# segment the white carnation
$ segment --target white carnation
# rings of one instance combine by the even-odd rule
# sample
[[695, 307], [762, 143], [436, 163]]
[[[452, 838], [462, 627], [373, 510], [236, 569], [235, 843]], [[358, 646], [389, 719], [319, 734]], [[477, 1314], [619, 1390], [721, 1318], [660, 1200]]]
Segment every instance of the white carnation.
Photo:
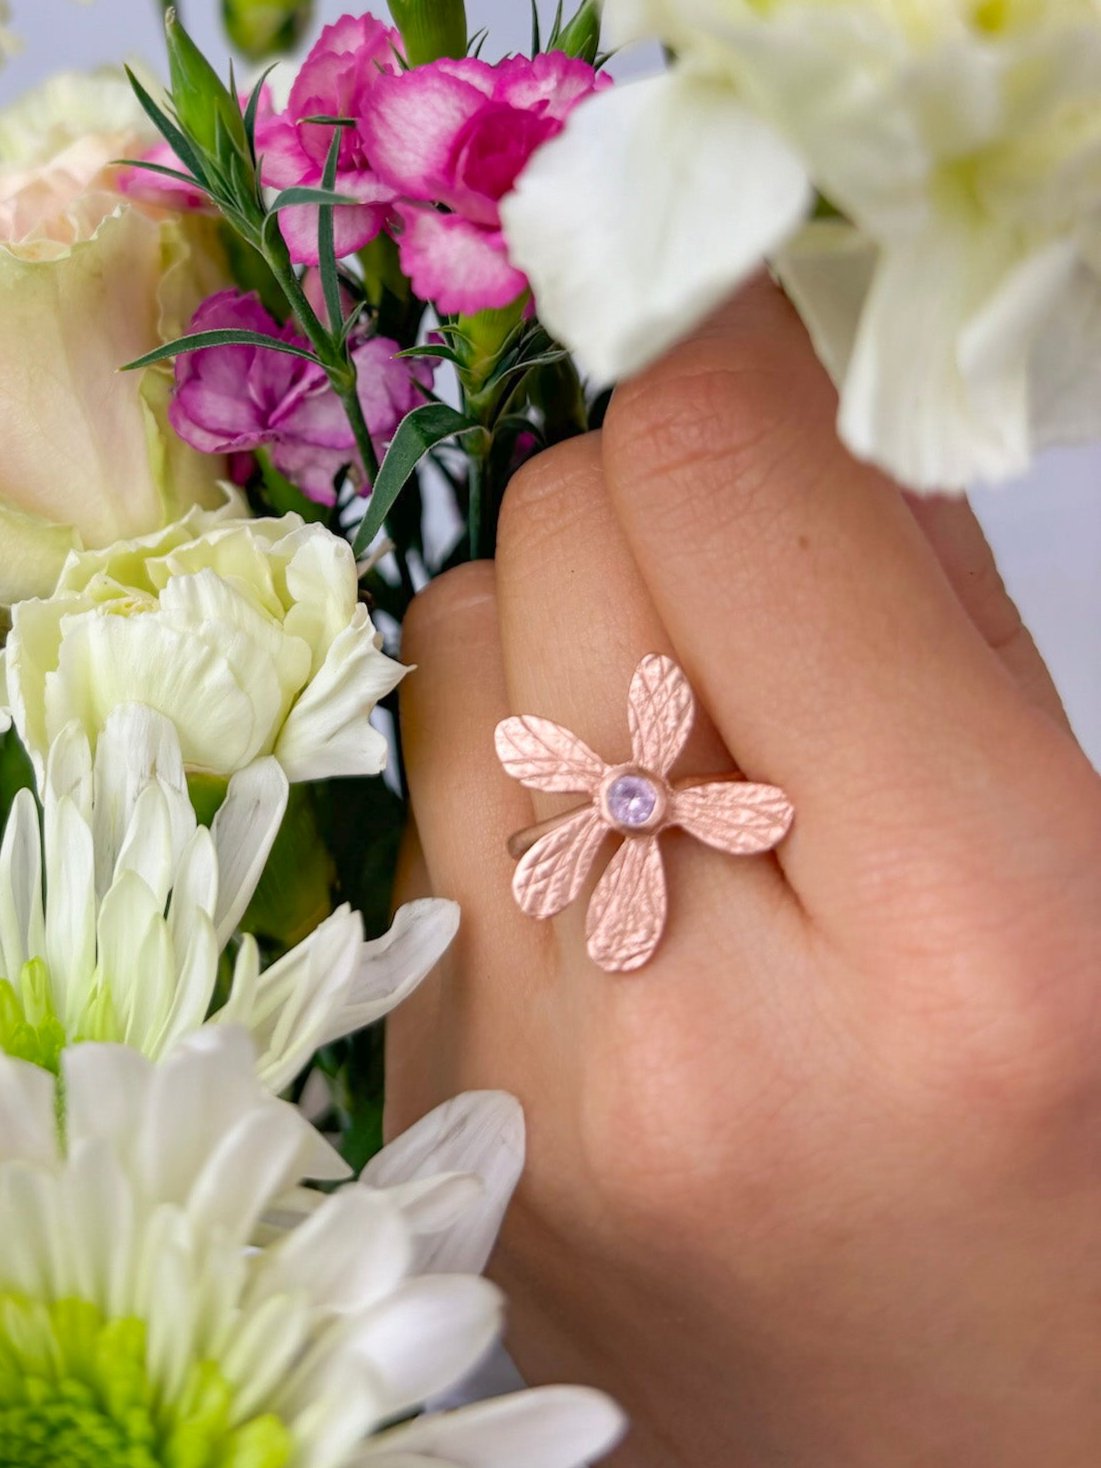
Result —
[[[632, 372], [660, 353], [771, 255], [841, 389], [840, 430], [851, 447], [917, 488], [952, 488], [1018, 473], [1042, 443], [1093, 436], [1101, 429], [1101, 394], [1096, 391], [1101, 344], [1101, 176], [1095, 163], [1101, 138], [1101, 10], [1090, 0], [1003, 0], [773, 0], [607, 0], [607, 21], [622, 36], [658, 33], [678, 57], [668, 76], [603, 95], [577, 110], [562, 136], [540, 151], [503, 212], [516, 261], [531, 275], [543, 319], [603, 378]], [[840, 217], [805, 224], [816, 191]]]

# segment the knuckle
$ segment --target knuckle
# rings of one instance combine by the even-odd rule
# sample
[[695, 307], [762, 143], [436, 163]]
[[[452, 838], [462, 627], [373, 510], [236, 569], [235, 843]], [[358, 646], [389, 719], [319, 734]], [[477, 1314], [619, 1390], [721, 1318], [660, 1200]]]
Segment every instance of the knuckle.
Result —
[[414, 599], [407, 612], [402, 629], [402, 655], [416, 660], [418, 648], [423, 648], [432, 640], [434, 631], [442, 624], [453, 624], [458, 620], [469, 620], [482, 615], [496, 617], [496, 573], [492, 562], [478, 561], [456, 567], [428, 584]]
[[[758, 513], [773, 516], [789, 482], [804, 482], [814, 458], [805, 452], [808, 417], [797, 407], [807, 396], [796, 380], [803, 371], [784, 343], [748, 331], [721, 339], [695, 341], [657, 369], [619, 390], [610, 407], [606, 428], [610, 452], [623, 471], [617, 481], [620, 494], [643, 500], [646, 514], [669, 520], [692, 516], [713, 522], [717, 513], [750, 520]], [[798, 456], [800, 476], [787, 474], [787, 464]]]
[[548, 542], [568, 532], [584, 508], [587, 499], [600, 486], [602, 469], [598, 434], [590, 434], [561, 443], [529, 460], [513, 477], [503, 499], [498, 529], [498, 554], [502, 561], [525, 558], [529, 553], [545, 550]]

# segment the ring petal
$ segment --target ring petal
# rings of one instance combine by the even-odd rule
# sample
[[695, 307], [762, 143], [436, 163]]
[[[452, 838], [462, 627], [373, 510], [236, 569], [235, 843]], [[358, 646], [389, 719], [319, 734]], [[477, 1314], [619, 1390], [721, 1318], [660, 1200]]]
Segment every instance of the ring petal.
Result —
[[630, 684], [628, 717], [634, 758], [642, 767], [662, 775], [667, 775], [684, 746], [692, 725], [695, 709], [694, 695], [683, 672], [671, 658], [654, 654], [642, 658]]
[[507, 774], [525, 785], [542, 791], [592, 794], [606, 772], [606, 765], [585, 743], [570, 731], [547, 719], [526, 715], [506, 719], [497, 726], [495, 740], [498, 756]]
[[608, 972], [628, 972], [642, 967], [654, 953], [664, 928], [667, 909], [667, 896], [663, 862], [656, 837], [633, 837], [626, 840], [604, 874], [593, 895], [587, 918], [588, 952], [593, 961]]
[[514, 873], [512, 887], [517, 903], [527, 915], [539, 918], [549, 918], [560, 912], [576, 898], [608, 830], [596, 807], [591, 807], [580, 812], [537, 841], [521, 859]]
[[772, 786], [739, 781], [723, 782], [715, 781], [679, 790], [675, 794], [669, 819], [702, 842], [728, 854], [741, 855], [759, 854], [775, 847], [788, 832], [794, 816], [794, 808], [783, 791]]

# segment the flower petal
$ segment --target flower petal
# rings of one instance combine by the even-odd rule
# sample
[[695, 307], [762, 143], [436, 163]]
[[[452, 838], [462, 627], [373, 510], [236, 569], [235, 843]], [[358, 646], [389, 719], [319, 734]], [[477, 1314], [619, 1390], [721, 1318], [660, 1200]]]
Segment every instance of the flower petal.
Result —
[[510, 261], [505, 238], [499, 229], [478, 225], [457, 214], [443, 214], [434, 209], [399, 205], [395, 211], [402, 221], [402, 232], [398, 240], [402, 268], [412, 281], [415, 294], [434, 303], [442, 313], [472, 313], [507, 306], [527, 288], [527, 278]]
[[390, 1468], [402, 1459], [391, 1454], [424, 1454], [423, 1462], [474, 1468], [580, 1468], [608, 1453], [624, 1433], [626, 1422], [623, 1413], [603, 1393], [579, 1387], [548, 1387], [513, 1394], [451, 1412], [425, 1415], [380, 1437], [364, 1459], [376, 1468]]
[[657, 836], [627, 838], [595, 890], [589, 909], [586, 928], [589, 955], [597, 965], [609, 972], [628, 972], [643, 966], [654, 953], [663, 931], [667, 908], [667, 896], [663, 864]]
[[669, 822], [678, 825], [706, 844], [732, 855], [758, 854], [774, 848], [787, 833], [794, 817], [793, 806], [783, 791], [775, 787], [737, 780], [729, 782], [710, 782], [675, 792]]
[[497, 754], [507, 774], [529, 787], [549, 792], [592, 794], [608, 769], [605, 763], [577, 736], [557, 723], [537, 716], [526, 715], [507, 718], [498, 725], [495, 734]]
[[683, 672], [670, 657], [649, 654], [638, 665], [630, 685], [628, 714], [634, 759], [645, 768], [660, 775], [667, 775], [684, 746], [692, 727], [695, 703], [691, 688]]
[[638, 369], [656, 357], [727, 296], [800, 223], [811, 203], [811, 189], [802, 165], [790, 147], [740, 103], [730, 87], [684, 71], [613, 89], [578, 106], [561, 136], [540, 149], [501, 209], [512, 261], [530, 277], [540, 317], [554, 335], [569, 345], [597, 378], [606, 382]]
[[408, 670], [381, 652], [381, 637], [375, 630], [365, 607], [358, 606], [349, 625], [333, 641], [319, 670], [292, 710], [281, 731], [275, 753], [291, 781], [357, 774], [376, 775], [386, 766], [387, 744], [383, 734], [368, 723], [368, 716], [378, 701], [395, 688]]
[[460, 916], [459, 904], [444, 900], [425, 899], [400, 907], [388, 934], [362, 945], [357, 978], [349, 987], [341, 1005], [320, 1035], [317, 1044], [322, 1045], [349, 1034], [383, 1017], [413, 992], [437, 964], [450, 945], [458, 929]]
[[[434, 1110], [386, 1147], [364, 1169], [360, 1182], [371, 1187], [407, 1193], [413, 1185], [465, 1174], [476, 1176], [483, 1185], [477, 1200], [466, 1205], [460, 1218], [434, 1237], [423, 1241], [417, 1257], [418, 1272], [445, 1273], [480, 1273], [485, 1267], [524, 1165], [525, 1139], [523, 1112], [515, 1098], [501, 1092], [464, 1093]], [[429, 1232], [422, 1226], [430, 1221], [415, 1203], [406, 1207], [418, 1232]]]
[[227, 943], [256, 889], [285, 813], [289, 790], [287, 777], [276, 759], [264, 758], [234, 775], [230, 782], [226, 798], [214, 819], [212, 830], [218, 859], [219, 891], [215, 920], [219, 949]]
[[547, 918], [554, 916], [574, 901], [583, 886], [599, 850], [608, 834], [608, 826], [597, 808], [590, 805], [537, 840], [518, 862], [512, 881], [512, 893], [523, 912], [532, 917]]

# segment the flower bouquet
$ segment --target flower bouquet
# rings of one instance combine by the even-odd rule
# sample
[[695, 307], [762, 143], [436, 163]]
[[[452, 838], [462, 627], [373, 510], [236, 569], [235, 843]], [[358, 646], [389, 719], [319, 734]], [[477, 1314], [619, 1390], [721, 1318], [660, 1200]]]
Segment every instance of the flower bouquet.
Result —
[[[462, 921], [447, 894], [406, 900], [399, 858], [408, 823], [401, 736], [401, 623], [419, 590], [457, 565], [491, 556], [509, 480], [536, 454], [602, 426], [614, 382], [643, 368], [760, 269], [770, 269], [801, 315], [840, 393], [838, 431], [851, 450], [920, 492], [1015, 474], [1042, 444], [1091, 436], [1101, 427], [1101, 261], [1096, 222], [1101, 27], [1092, 4], [610, 0], [534, 20], [529, 51], [496, 58], [491, 35], [471, 35], [462, 0], [390, 0], [390, 14], [349, 14], [314, 34], [307, 0], [225, 0], [229, 39], [249, 66], [308, 43], [305, 56], [244, 78], [197, 48], [174, 9], [165, 9], [169, 87], [139, 69], [59, 77], [0, 112], [0, 492], [0, 824], [0, 1464], [133, 1463], [188, 1468], [572, 1468], [605, 1454], [623, 1429], [614, 1404], [587, 1388], [547, 1388], [448, 1410], [446, 1401], [499, 1337], [502, 1297], [481, 1277], [524, 1160], [524, 1119], [507, 1094], [465, 1093], [383, 1147], [384, 1017], [432, 973]], [[649, 81], [613, 84], [610, 48], [646, 35], [668, 47], [668, 68]]]

